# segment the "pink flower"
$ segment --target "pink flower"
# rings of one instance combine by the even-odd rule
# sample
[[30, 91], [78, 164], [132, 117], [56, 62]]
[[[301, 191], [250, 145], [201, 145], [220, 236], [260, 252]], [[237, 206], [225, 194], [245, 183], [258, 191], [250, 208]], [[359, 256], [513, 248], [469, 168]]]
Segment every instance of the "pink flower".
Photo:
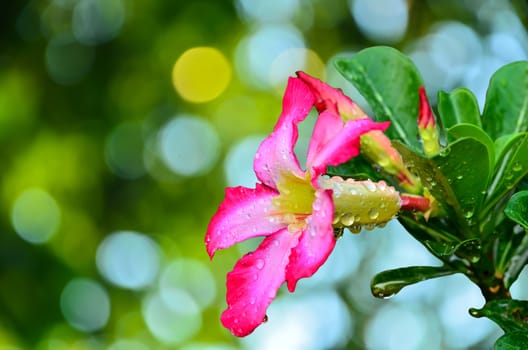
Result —
[[359, 137], [370, 130], [385, 130], [389, 123], [376, 123], [368, 119], [349, 120], [345, 123], [341, 117], [329, 110], [322, 112], [316, 122], [308, 150], [306, 170], [302, 170], [293, 150], [298, 136], [297, 125], [304, 120], [316, 101], [309, 87], [298, 78], [289, 78], [283, 102], [283, 110], [271, 135], [262, 142], [254, 159], [254, 170], [260, 182], [253, 188], [238, 187], [226, 189], [225, 199], [210, 222], [205, 239], [207, 251], [212, 259], [216, 250], [226, 248], [238, 242], [258, 236], [266, 236], [258, 248], [242, 257], [227, 276], [227, 308], [221, 316], [222, 323], [236, 336], [246, 336], [266, 319], [266, 310], [282, 284], [286, 281], [289, 291], [293, 292], [299, 279], [313, 275], [326, 260], [336, 244], [333, 231], [334, 204], [331, 190], [320, 187], [317, 181], [329, 165], [335, 166], [359, 154]]
[[[398, 151], [392, 146], [391, 141], [384, 133], [378, 130], [374, 130], [365, 135], [361, 140], [362, 150], [363, 154], [373, 163], [378, 165], [389, 174], [395, 176], [403, 189], [411, 193], [422, 193], [423, 188], [420, 180], [407, 169]], [[354, 102], [339, 89], [332, 87], [324, 82], [309, 75], [299, 70], [296, 75], [310, 87], [315, 97], [315, 106], [321, 112], [328, 109], [339, 115], [345, 120], [369, 118], [361, 109], [358, 105]]]

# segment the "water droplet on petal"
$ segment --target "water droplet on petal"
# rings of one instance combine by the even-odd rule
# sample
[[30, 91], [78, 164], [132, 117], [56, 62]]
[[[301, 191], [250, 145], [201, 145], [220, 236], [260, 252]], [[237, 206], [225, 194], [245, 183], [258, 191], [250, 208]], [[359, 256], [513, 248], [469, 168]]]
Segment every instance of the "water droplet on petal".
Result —
[[371, 208], [368, 213], [369, 218], [373, 220], [376, 220], [379, 216], [379, 210], [376, 208]]
[[343, 225], [348, 226], [352, 225], [354, 223], [355, 219], [355, 218], [354, 214], [350, 213], [345, 213], [341, 216], [340, 220]]
[[376, 184], [369, 180], [367, 180], [366, 182], [365, 180], [365, 185], [368, 190], [372, 192], [375, 192], [377, 188], [376, 185]]
[[264, 267], [265, 263], [263, 259], [257, 259], [256, 262], [256, 268], [260, 270]]

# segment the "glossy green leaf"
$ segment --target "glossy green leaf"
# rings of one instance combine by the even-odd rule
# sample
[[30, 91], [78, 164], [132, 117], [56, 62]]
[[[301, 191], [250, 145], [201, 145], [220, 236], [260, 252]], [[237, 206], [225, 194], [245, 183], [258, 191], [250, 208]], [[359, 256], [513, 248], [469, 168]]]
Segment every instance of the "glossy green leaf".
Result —
[[512, 196], [508, 202], [506, 207], [504, 211], [507, 216], [512, 220], [516, 222], [528, 230], [528, 191], [521, 191]]
[[447, 129], [461, 123], [466, 123], [478, 126], [481, 126], [480, 112], [477, 101], [473, 93], [466, 88], [458, 88], [449, 93], [443, 91], [439, 91], [438, 96], [438, 109], [443, 127]]
[[528, 301], [507, 299], [502, 299], [500, 300], [493, 300], [486, 303], [482, 309], [476, 309], [474, 308], [470, 309], [470, 314], [475, 317], [486, 317], [490, 319], [500, 326], [505, 332], [524, 331], [528, 330]]
[[528, 261], [528, 235], [525, 233], [518, 234], [523, 236], [519, 243], [515, 236], [510, 242], [512, 247], [512, 253], [506, 256], [507, 265], [504, 274], [504, 283], [506, 288], [509, 288], [517, 279], [522, 270]]
[[361, 51], [350, 58], [340, 58], [335, 61], [335, 66], [340, 73], [355, 86], [367, 101], [375, 114], [377, 120], [391, 120], [391, 125], [387, 131], [390, 139], [397, 139], [415, 148], [419, 148], [420, 144], [416, 136], [418, 132], [417, 126], [418, 108], [418, 90], [423, 84], [421, 76], [413, 63], [410, 59], [397, 50], [389, 47], [372, 47]]
[[521, 133], [513, 136], [503, 144], [501, 154], [498, 156], [493, 177], [488, 190], [488, 194], [486, 198], [486, 207], [482, 214], [487, 216], [490, 211], [495, 209], [497, 201], [499, 201], [528, 174], [528, 133]]
[[480, 259], [482, 246], [479, 239], [470, 239], [460, 242], [449, 242], [427, 241], [423, 242], [430, 250], [434, 252], [437, 257], [448, 257], [456, 255], [461, 258], [464, 258], [473, 263], [475, 263]]
[[527, 131], [528, 129], [528, 95], [526, 92], [528, 88], [528, 61], [519, 61], [504, 66], [494, 73], [490, 81], [485, 104], [482, 120], [483, 127], [490, 136], [494, 139], [503, 135]]
[[479, 141], [473, 138], [463, 138], [449, 145], [438, 154], [430, 158], [423, 157], [402, 145], [395, 143], [395, 147], [399, 150], [404, 160], [413, 171], [419, 175], [425, 185], [430, 189], [431, 193], [451, 216], [457, 219], [458, 226], [465, 232], [470, 233], [469, 228], [474, 222], [475, 217], [481, 206], [484, 196], [490, 171], [489, 156], [487, 156], [487, 147]]
[[500, 337], [496, 342], [494, 346], [494, 350], [523, 350], [528, 349], [528, 331], [517, 331], [513, 332], [507, 333]]
[[487, 148], [489, 159], [489, 163], [492, 167], [495, 162], [495, 145], [493, 141], [485, 131], [480, 127], [472, 124], [463, 123], [455, 125], [447, 130], [447, 138], [450, 143], [458, 139], [469, 137], [474, 138], [484, 144]]
[[402, 288], [415, 283], [430, 279], [449, 275], [456, 272], [449, 268], [445, 267], [421, 266], [410, 266], [412, 267], [407, 267], [384, 271], [376, 275], [371, 282], [371, 291], [374, 296], [380, 298], [388, 298], [398, 293]]

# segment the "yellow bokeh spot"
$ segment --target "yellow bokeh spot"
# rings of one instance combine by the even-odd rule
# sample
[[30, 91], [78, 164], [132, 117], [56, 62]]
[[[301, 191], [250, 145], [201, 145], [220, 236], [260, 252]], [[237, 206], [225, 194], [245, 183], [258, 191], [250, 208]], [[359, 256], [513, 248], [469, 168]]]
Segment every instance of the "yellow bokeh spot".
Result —
[[172, 78], [174, 86], [179, 95], [186, 100], [197, 103], [208, 102], [218, 97], [227, 87], [231, 79], [232, 73], [231, 65], [223, 54], [215, 48], [207, 47], [195, 47], [186, 51], [179, 57], [174, 65], [172, 72]]

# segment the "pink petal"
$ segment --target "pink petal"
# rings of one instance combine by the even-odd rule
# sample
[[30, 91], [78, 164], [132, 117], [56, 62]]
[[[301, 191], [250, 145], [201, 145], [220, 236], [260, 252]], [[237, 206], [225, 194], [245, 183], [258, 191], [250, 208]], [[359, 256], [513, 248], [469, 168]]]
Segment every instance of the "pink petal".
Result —
[[[325, 172], [327, 166], [335, 166], [345, 162], [351, 158], [359, 154], [360, 144], [360, 137], [364, 134], [372, 130], [384, 130], [389, 126], [390, 122], [376, 123], [369, 119], [348, 120], [344, 126], [328, 141], [328, 126], [333, 127], [335, 125], [333, 113], [329, 111], [325, 111], [318, 118], [323, 118], [320, 123], [316, 123], [311, 143], [316, 143], [316, 146], [309, 145], [309, 150], [312, 149], [313, 153], [309, 152], [308, 157], [307, 168], [313, 172], [313, 178]], [[324, 145], [321, 141], [327, 141]]]
[[303, 173], [300, 168], [299, 163], [294, 153], [294, 147], [298, 137], [298, 131], [297, 127], [298, 123], [305, 119], [313, 105], [314, 99], [313, 95], [309, 88], [299, 79], [295, 78], [290, 78], [288, 83], [283, 101], [283, 110], [275, 127], [271, 135], [262, 142], [255, 156], [254, 163], [254, 169], [258, 179], [270, 187], [277, 188], [276, 184], [285, 173], [298, 175], [299, 177], [303, 177]]
[[336, 114], [328, 110], [326, 110], [318, 116], [314, 128], [308, 149], [307, 156], [307, 162], [309, 166], [312, 162], [312, 159], [315, 159], [325, 146], [327, 144], [344, 128], [344, 122], [342, 118]]
[[361, 110], [357, 104], [353, 102], [350, 98], [343, 93], [341, 89], [334, 88], [318, 79], [315, 78], [301, 71], [296, 73], [298, 77], [310, 87], [316, 98], [315, 105], [319, 112], [321, 113], [325, 110], [329, 109], [335, 113], [345, 115], [347, 118], [356, 119], [368, 118], [368, 116]]
[[271, 221], [268, 215], [273, 212], [272, 199], [279, 194], [273, 189], [261, 184], [257, 184], [255, 189], [242, 187], [226, 188], [226, 193], [225, 198], [218, 210], [211, 220], [208, 227], [205, 239], [207, 251], [211, 258], [212, 258], [216, 250], [226, 248], [234, 244], [253, 237], [267, 235], [275, 232], [285, 225]]
[[307, 220], [307, 227], [302, 234], [298, 244], [292, 251], [289, 263], [286, 270], [286, 279], [289, 291], [293, 292], [299, 279], [312, 276], [325, 261], [333, 249], [336, 242], [334, 236], [332, 223], [334, 207], [330, 190], [323, 191], [321, 190], [316, 192], [316, 198], [313, 204], [313, 213]]
[[275, 297], [278, 290], [285, 278], [285, 269], [288, 263], [291, 250], [298, 242], [298, 235], [291, 234], [286, 228], [266, 238], [254, 252], [247, 254], [238, 261], [233, 270], [227, 276], [227, 294], [226, 298], [228, 307], [221, 316], [222, 324], [236, 336], [246, 336], [262, 323], [266, 315], [266, 309]]

